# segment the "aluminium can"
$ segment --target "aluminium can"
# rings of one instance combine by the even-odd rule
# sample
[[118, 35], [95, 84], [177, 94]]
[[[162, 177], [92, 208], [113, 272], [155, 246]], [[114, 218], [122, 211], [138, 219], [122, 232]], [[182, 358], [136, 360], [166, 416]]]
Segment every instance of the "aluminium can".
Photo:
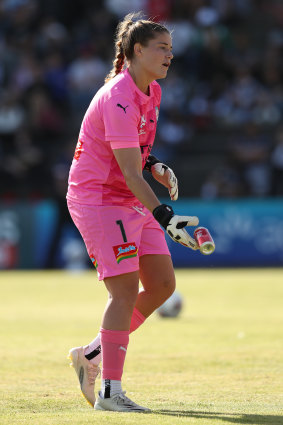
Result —
[[215, 249], [215, 244], [212, 237], [209, 232], [207, 228], [203, 227], [198, 227], [194, 232], [194, 237], [199, 246], [200, 252], [205, 255], [209, 255], [213, 253]]

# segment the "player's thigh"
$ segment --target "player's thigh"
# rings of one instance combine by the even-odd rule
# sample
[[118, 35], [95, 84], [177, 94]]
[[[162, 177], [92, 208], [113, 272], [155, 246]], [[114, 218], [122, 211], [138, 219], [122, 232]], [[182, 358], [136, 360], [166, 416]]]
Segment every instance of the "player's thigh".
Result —
[[140, 225], [141, 215], [131, 208], [120, 206], [104, 206], [80, 205], [72, 202], [68, 202], [68, 207], [74, 222], [81, 234], [85, 243], [88, 253], [97, 270], [99, 280], [103, 280], [108, 277], [121, 275], [127, 273], [138, 271], [139, 266], [138, 251], [142, 230], [142, 226]]
[[169, 294], [173, 293], [175, 289], [176, 285], [175, 275], [172, 261], [170, 255], [158, 254], [148, 254], [140, 257], [139, 263], [139, 267], [140, 279], [145, 290], [149, 292], [156, 292], [161, 293], [165, 292]]

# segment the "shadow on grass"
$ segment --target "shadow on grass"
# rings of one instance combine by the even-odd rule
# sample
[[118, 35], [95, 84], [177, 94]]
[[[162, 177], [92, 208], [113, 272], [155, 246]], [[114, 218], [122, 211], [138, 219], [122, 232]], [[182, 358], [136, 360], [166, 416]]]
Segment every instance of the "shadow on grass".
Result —
[[197, 411], [183, 410], [156, 410], [152, 412], [157, 414], [169, 416], [187, 417], [196, 418], [216, 419], [236, 424], [246, 424], [263, 425], [267, 424], [272, 425], [283, 425], [283, 416], [271, 415], [244, 414], [230, 413]]

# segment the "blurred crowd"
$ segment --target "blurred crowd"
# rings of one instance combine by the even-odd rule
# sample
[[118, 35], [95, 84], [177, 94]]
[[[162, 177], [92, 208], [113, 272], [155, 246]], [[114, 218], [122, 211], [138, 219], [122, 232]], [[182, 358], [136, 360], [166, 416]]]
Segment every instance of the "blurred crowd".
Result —
[[127, 12], [143, 10], [145, 15], [165, 23], [172, 30], [174, 61], [166, 80], [161, 81], [163, 96], [155, 150], [155, 154], [170, 164], [183, 184], [182, 195], [207, 199], [224, 198], [283, 196], [283, 3], [278, 0], [57, 0], [0, 0], [0, 199], [36, 199], [49, 198], [63, 200], [66, 192], [66, 182], [82, 118], [90, 101], [112, 66], [114, 51], [113, 37], [117, 23]]

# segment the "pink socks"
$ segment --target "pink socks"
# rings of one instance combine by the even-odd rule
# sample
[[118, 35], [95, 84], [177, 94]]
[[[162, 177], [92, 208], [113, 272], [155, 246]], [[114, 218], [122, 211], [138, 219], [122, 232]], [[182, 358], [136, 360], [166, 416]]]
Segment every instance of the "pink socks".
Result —
[[[95, 339], [88, 345], [83, 347], [85, 348], [84, 349], [85, 357], [89, 360], [94, 364], [98, 365], [100, 363], [101, 359], [101, 353], [100, 332]], [[137, 329], [138, 327], [142, 325], [146, 318], [135, 308], [134, 308], [131, 320], [130, 329], [130, 333], [131, 333]]]
[[87, 354], [86, 352], [86, 357], [90, 357], [99, 351], [99, 354], [90, 360], [93, 362], [98, 360], [101, 355], [102, 357], [102, 380], [100, 396], [104, 398], [111, 398], [113, 395], [122, 391], [121, 382], [126, 353], [129, 341], [129, 334], [135, 330], [145, 321], [145, 317], [136, 309], [134, 309], [132, 317], [129, 331], [123, 331], [109, 330], [101, 328], [100, 333], [97, 338], [93, 341], [94, 345], [90, 344], [87, 348], [94, 351]]
[[131, 320], [130, 329], [130, 333], [131, 333], [137, 329], [138, 327], [142, 325], [146, 318], [135, 308], [134, 308]]
[[122, 331], [108, 330], [101, 328], [100, 333], [101, 337], [102, 355], [102, 379], [116, 380], [120, 381], [122, 376], [125, 358], [129, 341], [129, 331]]

